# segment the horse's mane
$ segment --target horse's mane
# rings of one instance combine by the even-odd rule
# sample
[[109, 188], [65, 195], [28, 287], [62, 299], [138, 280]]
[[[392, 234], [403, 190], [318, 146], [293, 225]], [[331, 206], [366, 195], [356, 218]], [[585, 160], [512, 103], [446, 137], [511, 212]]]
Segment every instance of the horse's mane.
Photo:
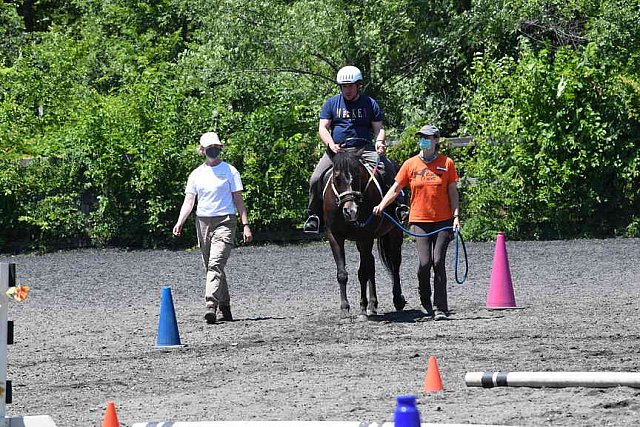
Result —
[[359, 155], [355, 152], [347, 150], [341, 151], [335, 154], [332, 159], [334, 168], [337, 171], [343, 171], [341, 172], [349, 171], [353, 174], [357, 175], [359, 172], [359, 168], [361, 164]]

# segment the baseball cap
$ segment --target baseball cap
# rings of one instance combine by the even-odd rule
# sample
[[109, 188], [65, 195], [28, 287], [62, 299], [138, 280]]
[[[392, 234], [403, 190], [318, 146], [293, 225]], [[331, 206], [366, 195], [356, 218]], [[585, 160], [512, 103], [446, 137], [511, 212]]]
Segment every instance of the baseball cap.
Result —
[[223, 144], [220, 140], [216, 132], [205, 132], [200, 138], [200, 146], [204, 148], [207, 148], [214, 145], [223, 146]]
[[440, 132], [438, 128], [433, 125], [429, 124], [425, 125], [415, 133], [417, 135], [431, 136], [440, 137]]

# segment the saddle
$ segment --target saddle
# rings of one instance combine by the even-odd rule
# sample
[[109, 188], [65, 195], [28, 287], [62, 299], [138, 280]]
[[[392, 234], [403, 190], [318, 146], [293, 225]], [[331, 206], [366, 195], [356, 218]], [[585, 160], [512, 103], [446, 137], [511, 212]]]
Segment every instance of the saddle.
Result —
[[[363, 191], [370, 185], [375, 185], [379, 192], [381, 197], [382, 198], [388, 189], [384, 183], [383, 177], [377, 167], [372, 168], [369, 164], [361, 160], [360, 161], [361, 163], [369, 173], [369, 179], [367, 185]], [[331, 167], [323, 173], [322, 177], [319, 181], [322, 186], [318, 194], [320, 195], [320, 200], [323, 200], [325, 192], [329, 186], [330, 182], [330, 179], [332, 175], [333, 167]]]

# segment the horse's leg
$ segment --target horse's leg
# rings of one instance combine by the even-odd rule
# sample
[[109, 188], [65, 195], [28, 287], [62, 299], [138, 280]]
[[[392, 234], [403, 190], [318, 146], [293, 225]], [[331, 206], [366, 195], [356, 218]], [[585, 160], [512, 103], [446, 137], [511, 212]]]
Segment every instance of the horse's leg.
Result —
[[403, 234], [401, 230], [397, 228], [393, 228], [386, 235], [382, 236], [382, 251], [384, 251], [383, 258], [386, 262], [386, 265], [392, 277], [393, 286], [392, 290], [394, 307], [399, 311], [403, 310], [406, 305], [406, 300], [402, 293], [400, 277], [400, 267], [402, 259], [402, 252]]
[[[375, 260], [372, 253], [373, 239], [356, 241], [356, 244], [360, 254], [360, 264], [358, 273], [361, 289], [361, 296], [360, 307], [362, 316], [372, 315], [376, 315], [378, 304], [375, 280]], [[368, 289], [368, 299], [367, 296], [367, 287]]]
[[350, 306], [347, 297], [346, 284], [347, 286], [348, 274], [346, 268], [344, 245], [344, 237], [336, 237], [329, 229], [327, 235], [337, 268], [337, 280], [339, 284], [341, 304], [341, 309], [342, 317], [348, 317], [350, 309]]

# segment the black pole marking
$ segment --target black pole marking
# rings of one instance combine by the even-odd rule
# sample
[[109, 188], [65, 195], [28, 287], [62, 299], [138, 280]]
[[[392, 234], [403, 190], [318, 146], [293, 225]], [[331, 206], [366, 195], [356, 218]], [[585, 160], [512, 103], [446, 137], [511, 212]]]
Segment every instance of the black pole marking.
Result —
[[15, 344], [14, 343], [14, 322], [10, 319], [7, 323], [7, 345]]
[[[483, 372], [481, 379], [481, 387], [486, 388], [501, 387], [508, 386], [507, 375], [508, 377], [508, 372], [504, 372], [498, 371], [500, 372]], [[495, 376], [495, 382], [494, 379], [494, 374]]]
[[508, 372], [498, 372], [496, 376], [496, 386], [508, 386], [507, 379]]
[[490, 388], [494, 387], [493, 380], [493, 373], [491, 372], [484, 372], [482, 375], [481, 380], [481, 384], [483, 388]]
[[8, 264], [9, 278], [8, 287], [14, 287], [16, 282], [16, 274], [15, 263], [10, 263]]

